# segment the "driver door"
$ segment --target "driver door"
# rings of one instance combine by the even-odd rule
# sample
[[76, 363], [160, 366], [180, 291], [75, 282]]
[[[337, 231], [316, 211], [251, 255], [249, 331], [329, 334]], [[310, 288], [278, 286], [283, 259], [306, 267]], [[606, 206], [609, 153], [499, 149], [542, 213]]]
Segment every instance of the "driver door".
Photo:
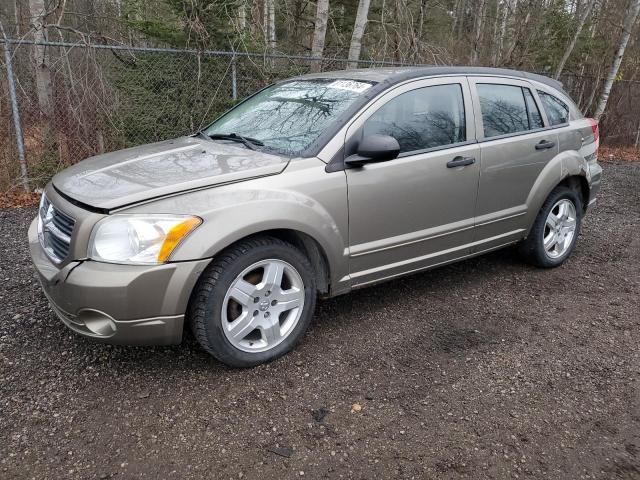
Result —
[[[370, 134], [392, 135], [401, 146], [399, 158], [381, 163], [370, 163], [358, 168], [347, 168], [349, 216], [350, 269], [352, 285], [356, 287], [440, 264], [469, 254], [473, 239], [474, 215], [479, 178], [480, 152], [475, 139], [475, 129], [469, 85], [465, 77], [445, 77], [411, 82], [393, 89], [368, 108], [347, 130], [345, 149], [346, 155], [355, 153], [359, 140]], [[466, 166], [456, 166], [461, 159], [468, 160]]]

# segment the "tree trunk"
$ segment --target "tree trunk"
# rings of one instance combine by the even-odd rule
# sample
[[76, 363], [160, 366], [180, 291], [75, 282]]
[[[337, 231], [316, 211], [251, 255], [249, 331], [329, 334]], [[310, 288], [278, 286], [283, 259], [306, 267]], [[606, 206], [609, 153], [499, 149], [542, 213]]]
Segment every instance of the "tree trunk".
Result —
[[604, 113], [611, 90], [624, 56], [625, 50], [627, 45], [640, 10], [640, 0], [632, 0], [624, 21], [623, 29], [615, 55], [601, 92], [593, 117], [594, 119], [599, 120]]
[[422, 38], [423, 29], [424, 25], [424, 22], [426, 7], [427, 0], [420, 0], [420, 4], [419, 11], [420, 12], [419, 17], [418, 33], [417, 37], [419, 42]]
[[582, 111], [586, 113], [590, 111], [598, 89], [600, 81], [600, 77], [601, 67], [599, 66], [597, 70], [597, 73], [595, 77], [595, 84], [594, 84], [588, 99], [584, 106], [580, 105]]
[[554, 76], [555, 80], [559, 78], [563, 70], [565, 65], [573, 50], [581, 33], [583, 27], [590, 13], [595, 2], [595, 0], [589, 0], [585, 6], [584, 5], [583, 11], [579, 18], [577, 28], [559, 63]]
[[263, 0], [262, 7], [263, 10], [262, 15], [262, 22], [264, 41], [266, 47], [269, 43], [269, 9], [268, 5], [271, 0]]
[[[510, 45], [505, 56], [507, 63], [511, 62], [514, 52], [517, 46], [518, 46], [520, 31], [525, 31], [528, 24], [531, 16], [531, 12], [529, 11], [525, 14], [525, 18], [520, 28], [516, 27], [514, 28], [513, 35]], [[517, 0], [515, 5], [517, 9]], [[517, 10], [513, 11], [517, 14]], [[517, 19], [516, 22], [520, 23]]]
[[239, 31], [242, 32], [246, 29], [247, 17], [247, 12], [246, 5], [243, 0], [243, 2], [238, 6], [238, 14], [237, 18], [238, 26]]
[[363, 34], [366, 26], [370, 4], [370, 0], [360, 0], [359, 2], [351, 40], [348, 56], [349, 61], [347, 67], [349, 69], [357, 68], [361, 50]]
[[[49, 55], [46, 47], [42, 45], [35, 45], [33, 48], [33, 55], [35, 66], [36, 92], [40, 112], [48, 118], [52, 118], [53, 108], [53, 101], [52, 86]], [[46, 13], [45, 0], [29, 0], [30, 19], [34, 32], [34, 40], [39, 43], [46, 41], [46, 35], [44, 25], [46, 24], [45, 17]]]
[[467, 0], [459, 0], [457, 6], [457, 11], [454, 23], [452, 29], [452, 34], [455, 30], [457, 40], [461, 38], [463, 33], [467, 6], [466, 4]]
[[277, 45], [276, 38], [275, 12], [275, 7], [274, 0], [267, 0], [268, 6], [267, 8], [268, 12], [268, 28], [269, 36], [268, 34], [269, 42], [269, 46], [271, 50], [275, 49]]
[[493, 29], [492, 40], [492, 46], [493, 50], [492, 59], [492, 66], [496, 66], [497, 61], [498, 57], [498, 49], [494, 47], [499, 44], [500, 22], [500, 1], [496, 0], [495, 12]]
[[18, 0], [14, 0], [14, 12], [13, 10], [14, 16], [15, 28], [13, 34], [16, 38], [17, 38], [21, 36], [21, 30], [20, 28], [21, 24], [21, 20], [20, 11]]
[[502, 16], [500, 20], [500, 26], [498, 38], [498, 41], [496, 42], [494, 54], [494, 60], [493, 65], [497, 66], [502, 58], [502, 55], [506, 33], [507, 23], [508, 18], [510, 9], [510, 0], [502, 0], [502, 6], [503, 10], [502, 12]]
[[486, 0], [479, 0], [479, 7], [476, 16], [474, 20], [474, 27], [473, 48], [471, 54], [471, 64], [477, 64], [479, 57], [480, 43], [481, 43], [485, 12]]
[[[315, 25], [311, 48], [311, 56], [318, 59], [322, 57], [324, 49], [329, 11], [329, 0], [318, 0], [317, 3]], [[321, 71], [322, 64], [321, 60], [314, 60], [311, 64], [311, 71], [316, 72]]]

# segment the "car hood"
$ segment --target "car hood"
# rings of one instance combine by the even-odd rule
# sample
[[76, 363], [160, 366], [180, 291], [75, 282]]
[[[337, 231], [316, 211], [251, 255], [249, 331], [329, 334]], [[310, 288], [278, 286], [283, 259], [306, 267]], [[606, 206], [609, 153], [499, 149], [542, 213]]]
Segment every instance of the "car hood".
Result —
[[180, 138], [131, 148], [91, 157], [58, 173], [52, 180], [54, 187], [64, 195], [89, 206], [108, 210], [184, 191], [281, 173], [288, 164], [289, 158], [247, 149], [242, 145], [191, 137]]

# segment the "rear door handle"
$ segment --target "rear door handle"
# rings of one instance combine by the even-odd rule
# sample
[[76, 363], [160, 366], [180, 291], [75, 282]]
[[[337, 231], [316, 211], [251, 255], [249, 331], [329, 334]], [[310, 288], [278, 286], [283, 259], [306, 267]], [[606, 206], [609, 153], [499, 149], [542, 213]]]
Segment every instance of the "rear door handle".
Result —
[[543, 140], [534, 146], [536, 150], [541, 150], [553, 148], [555, 146], [555, 142], [544, 140]]
[[472, 164], [476, 162], [474, 157], [467, 157], [457, 156], [446, 164], [447, 168], [453, 168], [463, 166], [467, 166]]

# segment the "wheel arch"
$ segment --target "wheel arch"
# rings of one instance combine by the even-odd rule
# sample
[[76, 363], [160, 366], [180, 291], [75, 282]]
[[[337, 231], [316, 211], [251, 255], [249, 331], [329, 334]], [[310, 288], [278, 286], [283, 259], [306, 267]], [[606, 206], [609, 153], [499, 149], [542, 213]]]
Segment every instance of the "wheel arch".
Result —
[[271, 236], [277, 238], [293, 245], [304, 253], [311, 263], [316, 279], [317, 290], [322, 295], [328, 295], [330, 290], [330, 268], [326, 253], [323, 248], [317, 240], [311, 236], [301, 231], [286, 228], [265, 230], [239, 240], [241, 241], [247, 238], [258, 236]]
[[331, 266], [325, 249], [316, 238], [309, 234], [300, 230], [289, 228], [267, 228], [265, 229], [257, 229], [253, 232], [235, 237], [230, 237], [216, 244], [216, 250], [210, 258], [212, 263], [223, 252], [237, 244], [246, 240], [259, 237], [274, 237], [291, 244], [300, 250], [309, 260], [313, 268], [315, 276], [317, 289], [320, 295], [327, 296], [331, 293]]
[[583, 215], [586, 212], [590, 197], [590, 188], [585, 176], [581, 175], [569, 175], [560, 181], [556, 186], [565, 186], [575, 191], [579, 196], [582, 202], [582, 211]]

